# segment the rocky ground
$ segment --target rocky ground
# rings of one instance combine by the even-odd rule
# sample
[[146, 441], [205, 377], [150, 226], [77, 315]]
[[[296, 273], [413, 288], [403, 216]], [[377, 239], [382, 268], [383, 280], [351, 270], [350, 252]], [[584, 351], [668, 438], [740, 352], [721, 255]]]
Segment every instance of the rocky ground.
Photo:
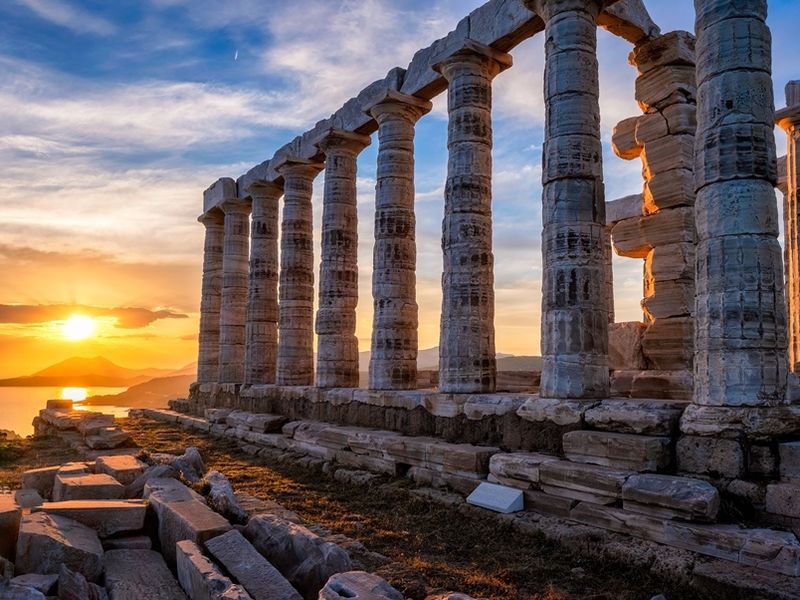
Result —
[[[362, 542], [369, 551], [361, 559], [370, 570], [382, 576], [409, 598], [420, 599], [433, 592], [456, 589], [478, 598], [505, 599], [645, 599], [664, 593], [667, 598], [690, 600], [701, 596], [671, 581], [661, 580], [650, 573], [596, 557], [580, 557], [558, 545], [502, 526], [493, 518], [432, 502], [415, 491], [410, 481], [375, 478], [361, 485], [346, 484], [320, 471], [315, 464], [302, 465], [290, 460], [268, 464], [262, 459], [249, 456], [229, 442], [208, 438], [179, 428], [142, 419], [129, 419], [123, 425], [138, 445], [153, 452], [179, 452], [192, 445], [200, 450], [209, 468], [223, 472], [238, 492], [248, 492], [263, 499], [275, 501], [300, 515], [306, 523], [315, 524]], [[39, 466], [63, 463], [77, 458], [74, 450], [51, 439], [7, 443], [0, 448], [0, 488], [17, 488], [22, 471]]]

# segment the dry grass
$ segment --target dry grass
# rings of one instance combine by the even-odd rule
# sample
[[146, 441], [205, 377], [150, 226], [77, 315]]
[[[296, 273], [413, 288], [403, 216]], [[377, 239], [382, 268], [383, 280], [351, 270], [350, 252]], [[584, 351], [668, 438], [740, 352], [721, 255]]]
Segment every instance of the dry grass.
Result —
[[[292, 464], [270, 464], [242, 453], [233, 445], [194, 434], [175, 427], [141, 420], [130, 420], [126, 427], [142, 447], [157, 451], [177, 451], [193, 444], [200, 449], [209, 467], [220, 470], [228, 476], [236, 489], [278, 502], [307, 520], [362, 542], [369, 550], [389, 557], [390, 563], [369, 565], [411, 599], [421, 599], [432, 590], [457, 590], [479, 598], [528, 600], [648, 600], [662, 591], [670, 598], [693, 600], [700, 596], [671, 582], [656, 578], [647, 571], [589, 557], [577, 557], [563, 547], [538, 536], [524, 535], [490, 517], [468, 515], [409, 493], [410, 481], [381, 480], [367, 487], [344, 485], [323, 474]], [[70, 460], [69, 451], [26, 441], [19, 457], [9, 459], [0, 455], [0, 486], [16, 484], [20, 472], [26, 468]]]

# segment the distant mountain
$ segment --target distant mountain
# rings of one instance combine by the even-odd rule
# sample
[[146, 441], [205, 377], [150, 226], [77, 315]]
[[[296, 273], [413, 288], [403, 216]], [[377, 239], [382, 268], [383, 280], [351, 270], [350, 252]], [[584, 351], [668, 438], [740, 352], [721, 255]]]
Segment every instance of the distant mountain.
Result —
[[[93, 405], [109, 405], [126, 407], [149, 408], [165, 407], [168, 400], [178, 397], [185, 397], [188, 393], [189, 387], [196, 379], [196, 375], [193, 371], [191, 374], [182, 374], [156, 378], [131, 387], [125, 391], [118, 394], [90, 396], [82, 404]], [[193, 365], [189, 365], [183, 369], [184, 371]]]
[[166, 376], [174, 374], [174, 370], [153, 368], [143, 369], [129, 369], [118, 365], [103, 357], [86, 358], [82, 357], [73, 357], [46, 368], [31, 375], [0, 380], [0, 386], [44, 387], [128, 387], [145, 382], [156, 377]]
[[[497, 366], [499, 371], [541, 371], [541, 357], [535, 356], [518, 356], [511, 354], [501, 353], [497, 353]], [[439, 358], [439, 346], [431, 348], [420, 350], [418, 354], [417, 364], [420, 371], [437, 371]], [[370, 351], [359, 352], [359, 368], [361, 372], [367, 372], [369, 369]]]

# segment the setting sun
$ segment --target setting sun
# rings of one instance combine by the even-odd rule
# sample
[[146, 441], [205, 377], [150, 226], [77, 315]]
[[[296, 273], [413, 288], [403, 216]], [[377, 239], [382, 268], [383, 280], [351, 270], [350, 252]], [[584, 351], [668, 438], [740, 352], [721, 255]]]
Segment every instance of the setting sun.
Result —
[[79, 341], [89, 338], [95, 332], [96, 326], [94, 319], [81, 315], [74, 314], [67, 319], [63, 324], [61, 332], [64, 337], [73, 341]]

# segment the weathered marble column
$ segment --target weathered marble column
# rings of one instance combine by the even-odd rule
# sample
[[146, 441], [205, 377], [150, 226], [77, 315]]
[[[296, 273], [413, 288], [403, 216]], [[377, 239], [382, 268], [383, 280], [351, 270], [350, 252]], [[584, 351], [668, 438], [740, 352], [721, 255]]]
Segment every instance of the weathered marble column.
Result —
[[448, 81], [448, 106], [449, 116], [448, 139], [449, 160], [445, 197], [442, 243], [444, 262], [442, 281], [443, 294], [439, 352], [439, 388], [444, 393], [480, 393], [495, 392], [496, 370], [494, 317], [494, 281], [492, 241], [492, 79], [513, 64], [511, 56], [468, 39], [463, 47], [443, 57], [434, 67]]
[[707, 406], [768, 406], [784, 403], [787, 380], [787, 329], [777, 205], [774, 190], [777, 179], [775, 142], [773, 131], [775, 117], [771, 71], [771, 35], [766, 23], [767, 0], [743, 2], [695, 0], [696, 11], [698, 100], [695, 179], [697, 191], [695, 213], [698, 239], [697, 262], [695, 386], [694, 403]]
[[546, 23], [545, 105], [546, 121], [543, 166], [543, 267], [542, 344], [543, 366], [540, 394], [545, 398], [605, 398], [609, 392], [608, 348], [608, 300], [604, 193], [599, 113], [598, 64], [596, 54], [596, 20], [603, 2], [599, 0], [529, 0], [528, 4]]
[[274, 183], [263, 182], [251, 186], [248, 191], [252, 199], [252, 208], [249, 277], [246, 319], [245, 370], [244, 383], [249, 384], [271, 384], [275, 382], [278, 335], [278, 280], [279, 272], [278, 255], [279, 201], [284, 189]]
[[776, 123], [787, 133], [786, 180], [786, 186], [784, 197], [785, 274], [786, 278], [789, 333], [789, 364], [792, 371], [797, 372], [800, 359], [800, 195], [798, 177], [800, 170], [800, 81], [793, 81], [786, 85], [786, 99], [787, 107], [776, 112]]
[[414, 143], [415, 125], [419, 118], [431, 110], [431, 103], [418, 98], [391, 91], [368, 110], [379, 124], [379, 146], [377, 164], [375, 235], [372, 284], [374, 311], [369, 378], [369, 389], [387, 390], [412, 389], [416, 387], [418, 342], [418, 308], [416, 300], [416, 267], [414, 163]]
[[220, 311], [221, 301], [224, 234], [224, 216], [221, 210], [215, 208], [201, 215], [197, 220], [205, 226], [205, 236], [200, 314], [199, 335], [198, 370], [197, 379], [199, 383], [217, 383], [219, 378]]
[[323, 388], [344, 387], [359, 387], [359, 348], [355, 333], [358, 296], [358, 220], [356, 179], [358, 154], [371, 143], [370, 137], [333, 129], [317, 145], [325, 155], [325, 184], [323, 201], [322, 238], [318, 311], [316, 320], [317, 354], [316, 385]]
[[313, 180], [324, 167], [322, 163], [300, 159], [289, 158], [276, 168], [284, 178], [284, 202], [281, 234], [281, 259], [279, 301], [279, 333], [276, 384], [287, 386], [308, 386], [314, 383], [313, 347], [314, 333], [313, 312], [314, 290], [313, 228], [312, 202]]
[[224, 241], [220, 327], [220, 358], [219, 383], [227, 383], [240, 384], [244, 382], [245, 332], [249, 264], [249, 226], [250, 202], [237, 199], [227, 199], [220, 206], [224, 213]]

